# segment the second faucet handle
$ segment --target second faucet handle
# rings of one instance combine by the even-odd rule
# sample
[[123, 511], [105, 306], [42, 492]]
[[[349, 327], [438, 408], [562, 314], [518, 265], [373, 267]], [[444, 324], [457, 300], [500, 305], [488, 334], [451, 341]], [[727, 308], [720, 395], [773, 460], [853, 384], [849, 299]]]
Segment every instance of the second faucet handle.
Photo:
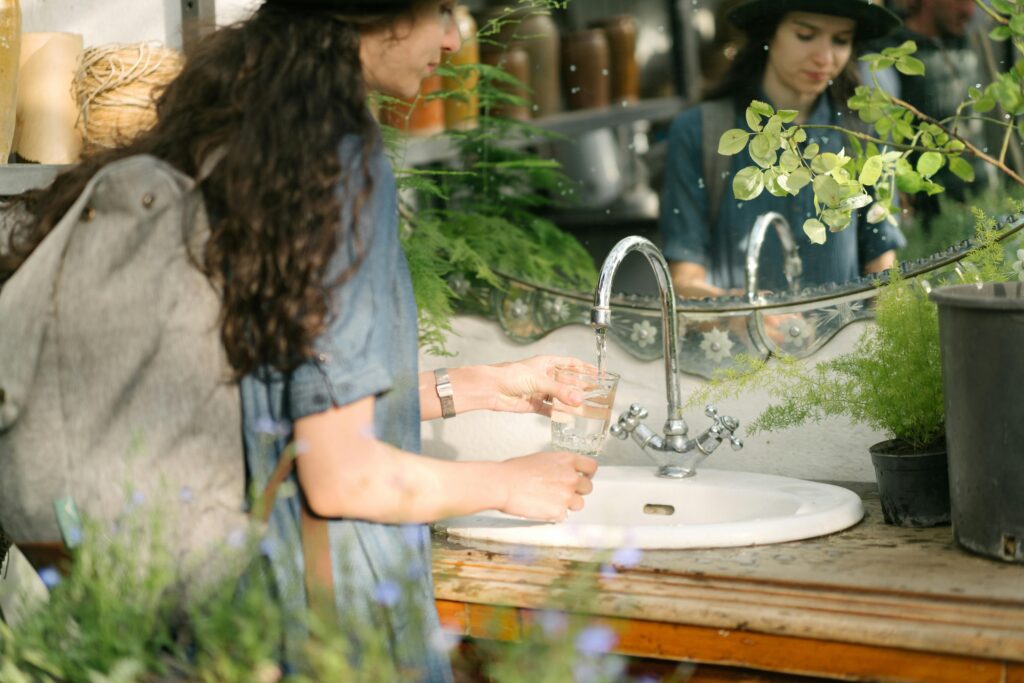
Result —
[[738, 420], [734, 417], [726, 415], [720, 416], [715, 406], [709, 404], [705, 408], [705, 415], [715, 420], [711, 428], [711, 433], [717, 436], [723, 441], [727, 437], [733, 450], [737, 451], [743, 448], [743, 441], [734, 435], [740, 424]]

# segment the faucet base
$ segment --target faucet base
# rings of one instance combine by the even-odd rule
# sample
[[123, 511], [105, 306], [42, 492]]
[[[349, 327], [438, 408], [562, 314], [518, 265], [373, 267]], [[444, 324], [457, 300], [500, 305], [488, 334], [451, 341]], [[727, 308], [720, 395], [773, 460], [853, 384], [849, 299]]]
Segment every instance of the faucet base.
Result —
[[692, 477], [696, 475], [696, 471], [693, 469], [689, 469], [676, 465], [664, 465], [659, 468], [656, 474], [656, 476], [663, 478], [676, 479], [682, 479]]

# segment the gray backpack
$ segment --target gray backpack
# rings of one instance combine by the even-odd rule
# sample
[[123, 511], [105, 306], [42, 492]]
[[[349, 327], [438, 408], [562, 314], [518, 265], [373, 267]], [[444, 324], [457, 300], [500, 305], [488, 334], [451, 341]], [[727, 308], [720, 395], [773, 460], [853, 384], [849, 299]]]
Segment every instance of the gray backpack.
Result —
[[83, 516], [110, 523], [136, 506], [165, 505], [169, 542], [183, 553], [222, 546], [225, 538], [248, 525], [244, 505], [245, 474], [239, 393], [219, 339], [220, 296], [194, 264], [208, 232], [205, 210], [194, 181], [153, 157], [135, 156], [112, 163], [98, 172], [69, 211], [0, 291], [0, 524], [17, 545], [60, 543], [62, 539], [53, 504], [58, 499], [73, 499]]

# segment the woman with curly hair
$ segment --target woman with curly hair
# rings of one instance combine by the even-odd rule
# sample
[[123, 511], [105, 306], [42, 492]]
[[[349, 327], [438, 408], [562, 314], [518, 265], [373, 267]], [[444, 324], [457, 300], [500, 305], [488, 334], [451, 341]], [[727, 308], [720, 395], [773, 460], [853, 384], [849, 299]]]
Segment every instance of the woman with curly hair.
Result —
[[[444, 652], [430, 646], [439, 632], [430, 574], [428, 521], [491, 509], [534, 519], [557, 520], [582, 507], [597, 463], [569, 452], [544, 452], [500, 462], [450, 462], [419, 456], [419, 421], [481, 409], [544, 414], [551, 396], [575, 406], [582, 402], [578, 391], [551, 379], [548, 370], [566, 358], [541, 357], [515, 363], [418, 373], [415, 305], [408, 268], [398, 240], [396, 189], [377, 126], [364, 102], [370, 90], [398, 97], [416, 96], [421, 82], [460, 42], [451, 0], [266, 0], [248, 20], [213, 32], [190, 55], [182, 73], [160, 94], [156, 126], [119, 149], [98, 153], [60, 176], [50, 188], [25, 195], [18, 203], [28, 216], [0, 251], [0, 282], [10, 282], [102, 170], [144, 154], [196, 179], [209, 220], [209, 234], [194, 263], [219, 294], [219, 335], [241, 403], [241, 425], [223, 424], [222, 429], [243, 432], [248, 481], [259, 489], [267, 471], [295, 451], [297, 495], [279, 494], [270, 514], [268, 553], [284, 600], [303, 604], [301, 543], [303, 518], [324, 520], [333, 557], [324, 570], [337, 612], [379, 627], [387, 636], [396, 666], [423, 680], [447, 680], [451, 675]], [[398, 600], [391, 589], [411, 579], [410, 599]], [[90, 489], [76, 491], [80, 505], [88, 510]], [[151, 424], [161, 421], [161, 405], [151, 405]], [[193, 509], [209, 503], [191, 491]], [[191, 397], [205, 387], [177, 386]], [[245, 481], [233, 481], [240, 495]]]

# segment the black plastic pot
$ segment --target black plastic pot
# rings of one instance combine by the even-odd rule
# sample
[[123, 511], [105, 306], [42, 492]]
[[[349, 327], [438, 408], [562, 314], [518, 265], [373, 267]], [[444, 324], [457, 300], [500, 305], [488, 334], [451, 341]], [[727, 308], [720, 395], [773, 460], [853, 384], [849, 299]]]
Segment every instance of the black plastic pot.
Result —
[[953, 530], [957, 542], [971, 551], [1006, 561], [1024, 563], [1024, 282], [958, 286], [936, 289], [930, 296], [938, 304], [945, 403]]
[[905, 442], [893, 440], [879, 443], [869, 447], [880, 495], [884, 519], [887, 524], [906, 527], [931, 527], [950, 522], [950, 499], [946, 449], [939, 447], [919, 452], [908, 451]]

